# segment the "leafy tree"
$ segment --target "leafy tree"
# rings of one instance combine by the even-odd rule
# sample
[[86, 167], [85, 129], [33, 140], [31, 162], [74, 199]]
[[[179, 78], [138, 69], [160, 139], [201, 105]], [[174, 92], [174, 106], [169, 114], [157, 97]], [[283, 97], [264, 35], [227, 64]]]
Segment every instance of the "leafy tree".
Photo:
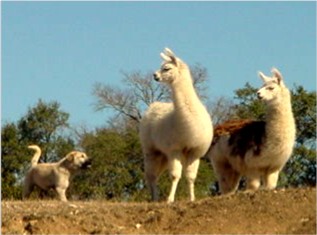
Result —
[[303, 145], [314, 148], [316, 147], [316, 92], [308, 92], [301, 86], [295, 86], [295, 88], [292, 92], [292, 97], [293, 103], [292, 107], [295, 115], [297, 130], [297, 140], [298, 144]]
[[17, 181], [17, 177], [20, 173], [21, 166], [23, 163], [25, 158], [23, 155], [24, 151], [19, 142], [19, 135], [17, 127], [14, 123], [9, 123], [2, 126], [1, 137], [1, 143], [2, 147], [1, 152], [1, 186], [2, 198], [21, 198], [21, 189], [16, 187], [18, 183]]
[[[61, 139], [60, 134], [61, 136], [60, 130], [70, 127], [69, 126], [68, 122], [69, 114], [61, 110], [60, 109], [60, 105], [58, 102], [54, 102], [46, 103], [41, 100], [39, 100], [36, 106], [32, 108], [29, 108], [27, 114], [18, 121], [18, 127], [21, 137], [21, 141], [27, 142], [31, 144], [36, 144], [40, 146], [43, 150], [43, 154], [41, 160], [45, 162], [52, 161], [56, 161], [57, 153], [62, 153], [64, 156], [70, 148], [63, 149], [61, 148], [66, 146], [59, 146], [64, 140], [64, 138]], [[73, 144], [70, 139], [65, 141], [70, 144], [71, 148]]]
[[[136, 131], [132, 129], [122, 133], [106, 128], [96, 129], [95, 133], [85, 133], [82, 138], [80, 144], [85, 150], [86, 153], [93, 159], [92, 168], [94, 170], [84, 172], [79, 176], [74, 179], [74, 183], [70, 190], [72, 195], [75, 195], [79, 198], [104, 198], [116, 200], [130, 200], [135, 199], [140, 190], [144, 190], [143, 173], [143, 160], [138, 136]], [[83, 177], [85, 180], [83, 183]]]
[[234, 99], [238, 102], [234, 107], [235, 112], [237, 117], [243, 119], [258, 119], [263, 120], [265, 116], [265, 109], [263, 103], [258, 99], [256, 94], [258, 89], [254, 87], [253, 87], [248, 83], [246, 83], [244, 88], [238, 89], [234, 92], [235, 94]]

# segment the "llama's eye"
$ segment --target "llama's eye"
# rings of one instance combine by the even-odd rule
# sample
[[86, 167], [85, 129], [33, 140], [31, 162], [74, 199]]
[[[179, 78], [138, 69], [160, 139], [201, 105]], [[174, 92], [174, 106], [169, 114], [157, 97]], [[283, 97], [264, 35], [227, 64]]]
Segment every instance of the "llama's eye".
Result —
[[169, 71], [171, 68], [163, 68], [162, 71], [165, 72]]
[[270, 91], [274, 90], [274, 87], [267, 87], [267, 90], [271, 90]]

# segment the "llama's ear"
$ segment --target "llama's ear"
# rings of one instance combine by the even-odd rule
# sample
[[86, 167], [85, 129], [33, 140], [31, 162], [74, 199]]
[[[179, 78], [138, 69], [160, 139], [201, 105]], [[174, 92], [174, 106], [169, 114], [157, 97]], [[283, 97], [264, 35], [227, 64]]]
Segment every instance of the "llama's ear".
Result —
[[271, 78], [265, 75], [261, 72], [259, 70], [258, 74], [259, 76], [263, 81], [265, 83], [266, 83], [271, 80]]
[[163, 53], [160, 53], [161, 58], [165, 61], [168, 62], [172, 62], [172, 59], [168, 56]]
[[173, 51], [170, 49], [166, 47], [165, 49], [164, 47], [164, 52], [160, 54], [164, 54], [160, 56], [166, 61], [171, 62], [176, 65], [177, 65], [177, 59]]
[[165, 48], [164, 50], [164, 54], [170, 58], [170, 61], [176, 65], [177, 65], [177, 58], [172, 50], [168, 48]]
[[277, 80], [278, 84], [279, 84], [283, 81], [283, 77], [279, 70], [275, 68], [272, 68], [271, 71], [273, 75], [273, 78], [274, 76]]
[[176, 57], [172, 50], [168, 48], [165, 48], [164, 51], [165, 54], [170, 57]]
[[178, 65], [177, 60], [178, 59], [174, 56], [169, 57], [171, 58], [172, 63], [176, 65], [177, 66]]

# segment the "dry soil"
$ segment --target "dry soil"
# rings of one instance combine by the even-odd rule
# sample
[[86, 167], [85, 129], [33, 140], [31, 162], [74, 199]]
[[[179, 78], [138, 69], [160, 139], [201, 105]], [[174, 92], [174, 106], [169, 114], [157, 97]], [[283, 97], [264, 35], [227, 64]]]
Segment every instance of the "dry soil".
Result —
[[122, 202], [109, 202], [105, 200], [93, 201], [72, 201], [65, 203], [53, 200], [29, 201], [2, 201], [2, 234], [150, 234], [203, 234], [306, 234], [316, 234], [316, 188], [295, 188], [270, 191], [260, 191], [256, 193], [240, 193], [230, 196], [216, 196], [198, 200], [192, 203], [185, 200], [179, 201], [169, 205], [164, 202], [151, 203], [145, 202], [140, 203]]

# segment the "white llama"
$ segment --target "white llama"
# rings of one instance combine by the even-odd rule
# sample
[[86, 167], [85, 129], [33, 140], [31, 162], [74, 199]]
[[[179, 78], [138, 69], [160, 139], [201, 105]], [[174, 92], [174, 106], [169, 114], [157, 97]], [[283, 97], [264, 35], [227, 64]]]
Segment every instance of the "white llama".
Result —
[[206, 154], [211, 161], [219, 182], [220, 190], [222, 194], [227, 194], [234, 193], [237, 189], [241, 176], [245, 176], [247, 180], [247, 191], [259, 189], [262, 181], [263, 188], [268, 189], [274, 189], [277, 184], [279, 173], [291, 155], [295, 141], [295, 133], [296, 129], [291, 104], [291, 99], [290, 92], [284, 84], [281, 73], [277, 69], [272, 68], [272, 77], [265, 76], [261, 71], [259, 74], [265, 85], [257, 91], [258, 98], [266, 104], [266, 121], [254, 121], [228, 122], [215, 128], [215, 136], [210, 151]]
[[188, 181], [190, 197], [191, 202], [195, 200], [194, 189], [194, 184], [199, 166], [200, 158], [206, 154], [212, 140], [213, 132], [212, 122], [210, 116], [195, 91], [189, 68], [185, 63], [175, 56], [171, 49], [165, 48], [164, 53], [160, 54], [164, 61], [159, 70], [154, 73], [154, 80], [168, 84], [171, 89], [173, 102], [169, 103], [156, 102], [152, 103], [144, 115], [140, 124], [140, 137], [144, 156], [145, 172], [145, 177], [151, 193], [152, 200], [158, 200], [157, 185], [157, 181], [161, 173], [166, 169], [168, 169], [172, 182], [170, 192], [167, 201], [169, 203], [173, 202], [175, 198], [175, 192], [183, 170]]

